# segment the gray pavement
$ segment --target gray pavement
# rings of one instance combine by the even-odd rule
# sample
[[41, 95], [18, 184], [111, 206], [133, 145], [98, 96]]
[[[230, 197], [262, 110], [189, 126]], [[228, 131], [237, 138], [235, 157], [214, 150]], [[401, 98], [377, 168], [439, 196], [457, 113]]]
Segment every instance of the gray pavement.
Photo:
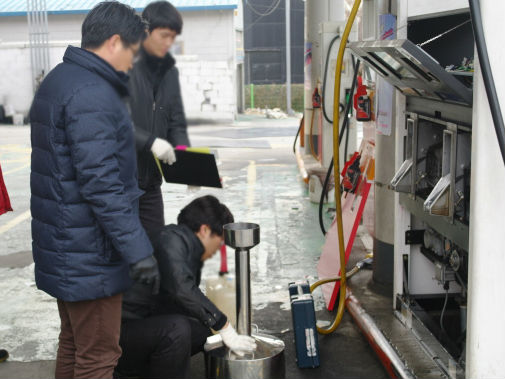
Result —
[[[261, 225], [261, 244], [251, 251], [253, 321], [262, 329], [277, 333], [286, 343], [286, 378], [386, 378], [386, 374], [370, 347], [347, 315], [336, 333], [320, 338], [322, 366], [315, 370], [301, 370], [296, 367], [292, 331], [281, 334], [281, 330], [292, 329], [287, 286], [290, 281], [306, 278], [313, 282], [316, 277], [316, 266], [324, 240], [317, 223], [317, 206], [309, 201], [306, 188], [301, 183], [291, 146], [298, 126], [297, 119], [271, 120], [249, 116], [245, 116], [232, 125], [200, 125], [189, 128], [193, 146], [216, 146], [221, 163], [219, 167], [224, 189], [201, 189], [193, 191], [182, 185], [163, 184], [163, 190], [166, 223], [175, 222], [178, 210], [194, 198], [206, 194], [214, 194], [230, 207], [237, 221], [255, 222]], [[3, 296], [0, 312], [0, 347], [10, 350], [11, 356], [8, 362], [0, 364], [0, 378], [53, 378], [55, 353], [59, 322], [54, 299], [35, 288], [31, 252], [29, 201], [29, 128], [0, 126], [0, 161], [15, 212], [0, 216], [0, 292]], [[203, 279], [216, 276], [219, 269], [219, 258], [215, 257], [205, 264]], [[192, 378], [203, 377], [203, 360], [200, 354], [192, 359]], [[322, 300], [317, 298], [318, 317], [329, 319], [333, 316], [324, 309]], [[233, 255], [230, 250], [229, 270], [233, 271]], [[364, 248], [358, 246], [356, 256], [364, 255]]]

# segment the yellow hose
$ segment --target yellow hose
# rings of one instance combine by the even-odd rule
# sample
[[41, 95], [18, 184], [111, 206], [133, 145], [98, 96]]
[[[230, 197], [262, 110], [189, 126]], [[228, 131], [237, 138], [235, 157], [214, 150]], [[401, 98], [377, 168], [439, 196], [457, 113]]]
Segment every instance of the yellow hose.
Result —
[[[312, 292], [319, 286], [327, 283], [334, 282], [341, 280], [341, 276], [340, 276], [335, 277], [322, 279], [314, 283], [310, 286], [310, 292]], [[347, 273], [346, 274], [346, 279], [350, 278], [360, 270], [360, 267], [356, 266], [354, 268]]]
[[334, 100], [333, 109], [333, 150], [334, 170], [335, 190], [336, 216], [339, 244], [341, 272], [340, 283], [341, 282], [339, 303], [336, 318], [328, 329], [317, 327], [317, 331], [321, 334], [329, 334], [336, 330], [342, 319], [345, 310], [346, 288], [345, 250], [344, 242], [340, 186], [339, 180], [340, 176], [339, 147], [339, 105], [341, 81], [340, 83], [344, 54], [347, 42], [352, 26], [361, 3], [361, 0], [355, 0], [343, 33], [340, 44], [335, 71]]

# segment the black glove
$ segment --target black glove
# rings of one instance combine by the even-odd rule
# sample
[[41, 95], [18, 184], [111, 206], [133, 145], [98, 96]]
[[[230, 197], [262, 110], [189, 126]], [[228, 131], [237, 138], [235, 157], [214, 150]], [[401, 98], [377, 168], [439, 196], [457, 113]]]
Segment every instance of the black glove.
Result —
[[158, 294], [160, 285], [160, 276], [156, 259], [151, 255], [130, 266], [130, 275], [132, 279], [140, 283], [148, 285], [152, 285], [152, 294], [154, 295]]

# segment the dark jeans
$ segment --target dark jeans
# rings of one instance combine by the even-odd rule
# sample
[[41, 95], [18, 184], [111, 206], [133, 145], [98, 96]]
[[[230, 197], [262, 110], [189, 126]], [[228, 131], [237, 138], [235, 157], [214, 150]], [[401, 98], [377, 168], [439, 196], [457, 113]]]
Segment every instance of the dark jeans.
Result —
[[142, 224], [149, 236], [153, 236], [158, 231], [165, 226], [164, 215], [164, 208], [162, 195], [160, 186], [156, 186], [148, 189], [142, 189], [146, 192], [139, 198], [139, 217]]
[[176, 314], [167, 314], [136, 320], [124, 320], [121, 326], [120, 344], [123, 349], [123, 353], [116, 368], [116, 378], [124, 379], [129, 378], [165, 378], [169, 379], [176, 378], [187, 378], [189, 371], [190, 356], [202, 351], [206, 339], [211, 333], [209, 329], [196, 319]]
[[172, 314], [149, 317], [145, 319], [131, 320], [124, 320], [121, 326], [120, 342], [123, 352], [116, 368], [117, 378], [173, 378], [177, 379], [186, 378], [189, 372], [189, 365], [191, 353], [191, 329], [190, 324], [184, 316]]
[[211, 330], [198, 320], [194, 318], [190, 317], [186, 317], [186, 318], [190, 325], [191, 331], [191, 355], [194, 355], [198, 353], [203, 351], [204, 345], [208, 336], [212, 335]]
[[100, 299], [74, 302], [57, 301], [61, 323], [61, 329], [59, 337], [59, 345], [57, 354], [55, 375], [55, 379], [84, 378], [112, 378], [114, 369], [121, 354], [121, 349], [118, 343], [120, 334], [121, 306], [122, 295], [118, 294], [114, 296]]

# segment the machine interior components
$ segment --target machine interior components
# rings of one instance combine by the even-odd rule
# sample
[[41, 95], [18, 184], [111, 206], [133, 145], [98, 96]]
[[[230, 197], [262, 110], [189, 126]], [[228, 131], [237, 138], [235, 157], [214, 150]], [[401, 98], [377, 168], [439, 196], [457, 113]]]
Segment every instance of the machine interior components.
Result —
[[[386, 81], [406, 96], [404, 124], [397, 125], [396, 132], [404, 135], [399, 152], [403, 151], [403, 161], [389, 183], [392, 189], [400, 193], [399, 202], [409, 214], [406, 241], [409, 246], [409, 253], [404, 255], [404, 293], [397, 296], [398, 318], [412, 328], [414, 324], [423, 326], [416, 329], [417, 334], [423, 328], [437, 339], [441, 347], [457, 362], [463, 362], [466, 326], [466, 283], [468, 274], [470, 174], [471, 166], [472, 104], [473, 100], [472, 81], [464, 81], [459, 78], [460, 72], [448, 71], [439, 64], [437, 58], [430, 55], [418, 45], [407, 39], [349, 43], [351, 51]], [[464, 75], [472, 76], [474, 72], [468, 71]], [[462, 43], [474, 44], [470, 39]], [[416, 319], [420, 322], [407, 321]]]

